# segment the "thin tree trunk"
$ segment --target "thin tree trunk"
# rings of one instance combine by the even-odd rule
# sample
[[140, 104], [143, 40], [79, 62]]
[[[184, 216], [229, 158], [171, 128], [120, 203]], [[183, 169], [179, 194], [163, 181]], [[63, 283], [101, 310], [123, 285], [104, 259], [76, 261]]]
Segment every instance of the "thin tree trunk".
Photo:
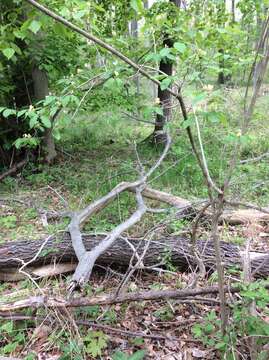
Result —
[[[41, 70], [36, 66], [35, 65], [32, 71], [32, 75], [34, 88], [34, 95], [36, 100], [43, 100], [49, 94], [49, 90], [47, 74], [42, 70]], [[46, 163], [50, 163], [56, 158], [57, 154], [55, 147], [54, 139], [52, 134], [53, 124], [52, 124], [51, 128], [46, 128], [44, 132], [43, 142], [43, 146], [45, 158]]]
[[[220, 50], [219, 48], [220, 57], [219, 64], [220, 70], [218, 76], [218, 84], [220, 85], [224, 85], [226, 81], [226, 78], [224, 74], [225, 65], [224, 56], [224, 52], [225, 52], [223, 48], [221, 48]], [[219, 5], [218, 13], [219, 23], [220, 26], [225, 26], [225, 23], [223, 22], [222, 15], [222, 11], [225, 12], [226, 10], [226, 0], [224, 0], [222, 4]]]
[[[153, 136], [154, 141], [156, 144], [161, 143], [166, 143], [166, 135], [164, 129], [165, 123], [170, 120], [171, 114], [171, 98], [172, 100], [171, 94], [166, 90], [162, 90], [158, 85], [158, 97], [163, 110], [163, 115], [157, 114]], [[173, 62], [168, 59], [160, 60], [159, 71], [160, 74], [165, 74], [168, 76], [172, 76], [173, 72]], [[173, 46], [173, 41], [166, 35], [163, 42], [163, 46], [169, 48]], [[181, 0], [171, 0], [169, 1], [179, 7], [181, 6]]]
[[[133, 38], [137, 40], [138, 38], [138, 21], [135, 19], [133, 19], [130, 24], [130, 34]], [[140, 84], [139, 73], [137, 73], [134, 77], [134, 79], [136, 87], [136, 94], [139, 95], [140, 93]]]
[[219, 66], [221, 70], [219, 71], [218, 76], [218, 83], [219, 85], [223, 85], [225, 84], [224, 67], [225, 67], [224, 60], [224, 50], [222, 49], [220, 49], [219, 52], [221, 55], [220, 54]]
[[[171, 113], [171, 97], [170, 93], [166, 90], [161, 90], [160, 85], [158, 88], [158, 95], [157, 95], [160, 101], [160, 103], [163, 109], [163, 115], [157, 114], [154, 131], [154, 139], [156, 143], [163, 142], [165, 142], [166, 138], [164, 131], [164, 127], [166, 122], [170, 119]], [[162, 60], [159, 67], [160, 73], [164, 73], [169, 76], [172, 76], [173, 68], [172, 62], [168, 61], [167, 62]], [[169, 42], [167, 40], [164, 44]]]
[[232, 17], [232, 21], [234, 24], [235, 20], [235, 0], [231, 0], [231, 5]]

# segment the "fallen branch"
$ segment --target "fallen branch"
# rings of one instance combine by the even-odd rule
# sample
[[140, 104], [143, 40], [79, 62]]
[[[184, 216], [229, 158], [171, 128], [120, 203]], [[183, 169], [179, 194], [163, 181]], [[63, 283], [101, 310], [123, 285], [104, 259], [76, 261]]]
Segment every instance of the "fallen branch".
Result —
[[28, 161], [28, 157], [27, 157], [14, 165], [9, 169], [0, 175], [0, 181], [1, 181], [8, 176], [15, 174], [15, 173], [26, 165]]
[[265, 152], [267, 153], [264, 153], [259, 156], [247, 159], [242, 160], [241, 159], [240, 164], [245, 164], [253, 162], [256, 162], [262, 160], [264, 158], [269, 157], [269, 152]]
[[[61, 308], [80, 307], [96, 305], [109, 305], [137, 301], [155, 301], [167, 299], [186, 299], [189, 297], [193, 297], [201, 295], [214, 294], [218, 294], [219, 291], [218, 286], [210, 286], [212, 287], [178, 290], [160, 290], [158, 291], [154, 290], [122, 294], [116, 297], [108, 294], [89, 297], [80, 297], [68, 300], [65, 298], [58, 296], [32, 296], [18, 300], [6, 302], [0, 302], [0, 312], [10, 312], [22, 309], [29, 308], [35, 309], [42, 308]], [[240, 286], [234, 286], [232, 287], [224, 286], [224, 292], [235, 293], [240, 291]]]
[[[164, 149], [161, 155], [151, 168], [145, 173], [143, 168], [140, 169], [140, 179], [131, 183], [122, 183], [118, 185], [107, 194], [101, 198], [93, 202], [85, 208], [83, 210], [75, 212], [70, 215], [71, 221], [68, 227], [72, 242], [73, 247], [79, 262], [71, 281], [69, 288], [70, 292], [77, 288], [82, 288], [89, 280], [94, 265], [97, 260], [117, 239], [120, 235], [141, 220], [142, 216], [146, 213], [148, 209], [144, 202], [142, 195], [143, 190], [145, 189], [147, 180], [160, 165], [166, 156], [170, 148], [171, 139], [168, 133], [167, 135], [167, 141]], [[93, 248], [89, 251], [87, 251], [84, 245], [80, 228], [91, 216], [102, 209], [122, 192], [127, 190], [131, 190], [135, 192], [137, 207], [131, 216], [117, 226], [103, 239]]]

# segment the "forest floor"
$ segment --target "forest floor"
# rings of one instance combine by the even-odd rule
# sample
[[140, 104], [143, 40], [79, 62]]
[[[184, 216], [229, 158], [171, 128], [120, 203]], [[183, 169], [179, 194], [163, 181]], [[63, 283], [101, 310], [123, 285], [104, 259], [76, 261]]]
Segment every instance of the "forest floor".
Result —
[[[43, 323], [39, 325], [31, 320], [15, 322], [5, 320], [0, 322], [0, 355], [14, 355], [26, 359], [89, 359], [94, 358], [120, 360], [149, 358], [154, 359], [220, 359], [217, 348], [221, 341], [218, 334], [218, 322], [219, 306], [214, 303], [205, 304], [192, 300], [185, 302], [164, 300], [160, 302], [144, 302], [106, 306], [92, 306], [70, 311], [66, 314], [56, 311], [39, 311], [38, 315], [58, 320], [57, 326]], [[96, 115], [93, 120], [84, 116], [64, 130], [62, 138], [58, 145], [59, 156], [52, 166], [30, 164], [14, 177], [6, 178], [0, 186], [0, 244], [7, 241], [22, 239], [39, 239], [66, 229], [68, 219], [49, 221], [48, 225], [42, 216], [45, 211], [59, 211], [82, 208], [107, 192], [120, 182], [134, 180], [137, 176], [137, 160], [133, 139], [135, 139], [141, 160], [147, 168], [160, 155], [160, 150], [141, 141], [151, 133], [151, 127], [124, 119], [121, 113], [113, 111]], [[183, 130], [178, 125], [176, 111], [171, 129], [174, 140], [171, 151], [166, 159], [151, 179], [150, 186], [192, 201], [207, 198], [207, 191], [200, 171], [192, 154]], [[259, 161], [248, 162], [238, 166], [231, 181], [230, 196], [235, 199], [268, 207], [269, 199], [268, 156]], [[230, 141], [222, 136], [225, 130], [213, 123], [209, 127], [205, 122], [202, 127], [204, 145], [209, 167], [213, 178], [224, 179], [227, 163], [225, 156]], [[124, 193], [113, 203], [86, 223], [83, 231], [91, 233], [107, 232], [125, 219], [134, 207], [135, 202], [132, 194]], [[184, 288], [190, 283], [192, 274], [181, 273], [168, 263], [169, 273], [147, 273], [137, 272], [128, 285], [128, 291], [152, 289]], [[267, 94], [260, 101], [249, 140], [243, 146], [241, 159], [253, 158], [267, 152], [269, 147]], [[167, 214], [147, 214], [139, 223], [130, 229], [127, 235], [140, 237], [155, 226], [164, 235], [177, 235], [188, 234], [191, 228], [191, 222], [172, 218], [165, 222]], [[86, 291], [87, 295], [113, 292], [120, 283], [124, 269], [117, 269], [117, 274], [108, 270], [96, 269]], [[219, 227], [221, 239], [243, 246], [246, 238], [244, 225], [235, 227], [224, 224]], [[265, 224], [256, 227], [252, 249], [268, 252], [269, 226]], [[29, 279], [18, 282], [0, 284], [0, 296], [25, 289], [34, 291], [35, 285]], [[69, 275], [56, 278], [40, 280], [39, 288], [53, 288], [56, 293], [63, 290]], [[87, 327], [75, 324], [78, 319], [91, 321], [105, 326], [91, 331]], [[200, 227], [198, 236], [202, 238], [209, 235], [209, 227]], [[236, 132], [235, 125], [239, 113], [231, 119], [229, 126]], [[216, 282], [216, 274], [212, 273], [207, 279], [208, 285]], [[158, 207], [157, 202], [150, 201], [151, 207]], [[164, 341], [153, 335], [167, 336]]]

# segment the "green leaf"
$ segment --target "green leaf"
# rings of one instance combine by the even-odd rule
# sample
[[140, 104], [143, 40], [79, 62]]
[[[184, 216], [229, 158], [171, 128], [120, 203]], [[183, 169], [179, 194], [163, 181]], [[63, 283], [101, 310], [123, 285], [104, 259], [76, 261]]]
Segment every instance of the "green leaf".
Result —
[[56, 129], [53, 130], [53, 137], [57, 140], [59, 141], [61, 139], [61, 135], [59, 131], [60, 130], [56, 128]]
[[17, 54], [21, 55], [22, 53], [21, 49], [14, 43], [12, 45], [13, 50], [14, 49]]
[[13, 143], [16, 148], [16, 149], [20, 149], [21, 145], [22, 147], [24, 142], [23, 140], [25, 139], [19, 138], [17, 139], [15, 139], [17, 140]]
[[6, 48], [2, 50], [2, 52], [7, 59], [11, 59], [14, 54], [15, 54], [15, 50], [12, 48]]
[[120, 351], [116, 351], [112, 356], [112, 360], [128, 360], [128, 356], [124, 353]]
[[11, 115], [16, 115], [16, 110], [12, 109], [6, 109], [4, 110], [2, 115], [6, 118], [10, 116]]
[[161, 55], [159, 54], [153, 53], [149, 53], [149, 54], [145, 56], [145, 60], [146, 62], [150, 61], [154, 61], [159, 62], [161, 59]]
[[168, 56], [170, 53], [171, 49], [167, 47], [166, 47], [162, 49], [161, 48], [159, 55], [160, 53], [161, 58], [168, 57]]
[[18, 30], [14, 30], [13, 33], [15, 37], [23, 40], [26, 36], [26, 33], [22, 31]]
[[205, 325], [204, 330], [205, 333], [209, 334], [214, 333], [212, 332], [216, 329], [215, 328], [211, 323], [209, 323]]
[[67, 36], [67, 31], [65, 26], [57, 22], [56, 22], [53, 28], [54, 32], [58, 35], [63, 36]]
[[140, 350], [138, 351], [137, 351], [133, 354], [130, 356], [129, 356], [123, 352], [119, 351], [117, 351], [113, 354], [112, 359], [115, 360], [140, 360], [144, 359], [145, 355], [146, 355], [146, 351], [144, 350]]
[[202, 101], [207, 97], [207, 95], [204, 91], [204, 93], [201, 93], [197, 94], [194, 98], [193, 96], [192, 103], [193, 106]]
[[215, 348], [219, 350], [225, 350], [225, 349], [227, 345], [225, 342], [218, 342], [220, 343], [216, 343]]
[[47, 116], [43, 115], [39, 118], [41, 119], [41, 123], [47, 128], [51, 128], [51, 122], [49, 118]]
[[168, 88], [173, 81], [171, 78], [168, 77], [166, 78], [165, 79], [161, 81], [160, 87], [162, 91]]
[[74, 19], [78, 20], [82, 18], [86, 13], [86, 12], [85, 10], [81, 10], [76, 12], [75, 12], [73, 16]]
[[29, 26], [28, 25], [28, 29], [29, 29], [35, 34], [39, 31], [41, 27], [41, 23], [40, 22], [36, 20], [32, 20]]
[[139, 337], [136, 337], [138, 338], [133, 338], [135, 339], [131, 340], [132, 344], [136, 346], [140, 346], [144, 344], [145, 342], [143, 338]]
[[10, 342], [10, 343], [4, 346], [1, 350], [2, 350], [4, 354], [8, 354], [13, 352], [17, 347], [20, 344], [17, 342]]
[[143, 2], [140, 0], [131, 0], [130, 4], [131, 6], [135, 11], [135, 12], [140, 13], [138, 12], [143, 12], [144, 7], [143, 6]]
[[30, 353], [23, 359], [26, 360], [35, 360], [36, 358], [36, 357], [35, 353]]
[[44, 106], [46, 106], [50, 104], [54, 101], [56, 101], [56, 97], [54, 96], [48, 96], [50, 95], [46, 96], [44, 103]]
[[57, 112], [59, 107], [57, 106], [53, 106], [50, 111], [50, 116], [53, 117]]
[[38, 123], [38, 115], [36, 114], [32, 115], [31, 115], [30, 119], [29, 124], [30, 129], [34, 128]]
[[182, 124], [183, 129], [185, 129], [193, 125], [193, 124], [195, 120], [194, 116], [192, 114], [188, 116], [188, 119], [183, 121]]
[[229, 125], [226, 117], [224, 113], [220, 112], [213, 111], [211, 112], [206, 112], [205, 114], [205, 118], [212, 123], [216, 123], [220, 122], [221, 123], [225, 126]]
[[192, 329], [192, 333], [193, 333], [195, 338], [201, 338], [203, 334], [202, 328], [200, 324], [197, 324], [193, 326]]
[[17, 116], [20, 117], [23, 115], [25, 115], [25, 112], [26, 114], [28, 110], [22, 110], [18, 111], [18, 112]]
[[186, 50], [186, 46], [185, 44], [180, 42], [175, 42], [177, 43], [173, 43], [175, 44], [173, 45], [176, 50], [181, 53], [184, 53]]
[[163, 115], [163, 108], [156, 106], [154, 107], [152, 107], [152, 109], [155, 113], [159, 115]]
[[13, 330], [13, 322], [11, 321], [9, 321], [5, 323], [0, 327], [1, 332], [4, 332], [10, 334]]
[[107, 341], [108, 337], [101, 331], [89, 331], [87, 335], [87, 336], [84, 337], [84, 342], [86, 342], [87, 343], [86, 348], [86, 352], [90, 354], [94, 358], [102, 355], [102, 350], [107, 347]]
[[174, 55], [170, 53], [170, 54], [167, 55], [167, 58], [173, 61], [177, 58], [174, 56]]
[[140, 360], [144, 359], [144, 358], [146, 354], [147, 353], [143, 350], [138, 350], [140, 351], [136, 351], [133, 355], [129, 357], [129, 360]]

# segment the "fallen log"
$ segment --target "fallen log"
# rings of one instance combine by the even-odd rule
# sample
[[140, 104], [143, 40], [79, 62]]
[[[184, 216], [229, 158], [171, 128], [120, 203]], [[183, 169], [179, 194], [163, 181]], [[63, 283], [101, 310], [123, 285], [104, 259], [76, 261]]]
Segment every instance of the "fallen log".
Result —
[[[4, 281], [13, 280], [8, 278], [8, 275], [15, 274], [22, 265], [29, 262], [29, 267], [26, 267], [22, 270], [31, 272], [38, 277], [47, 276], [45, 271], [34, 274], [34, 268], [38, 266], [50, 265], [50, 268], [59, 264], [64, 264], [58, 274], [72, 271], [77, 261], [71, 242], [69, 233], [62, 233], [45, 240], [45, 245], [43, 240], [29, 241], [31, 240], [8, 242], [0, 246], [0, 280]], [[180, 237], [162, 237], [161, 239], [151, 240], [143, 261], [143, 266], [152, 266], [158, 263], [158, 267], [172, 264], [176, 266], [181, 270], [195, 270], [197, 259], [193, 254], [191, 242], [189, 239]], [[142, 254], [144, 247], [148, 244], [148, 240], [130, 239], [126, 242], [123, 238], [119, 238], [113, 245], [98, 258], [97, 264], [109, 266], [128, 266], [131, 259], [134, 253], [133, 248], [135, 248], [138, 255]], [[226, 267], [238, 265], [241, 268], [242, 259], [244, 252], [239, 246], [229, 243], [221, 242], [222, 261]], [[265, 277], [269, 275], [269, 254], [265, 253], [250, 252], [252, 271], [255, 277]], [[215, 265], [214, 244], [210, 241], [198, 240], [196, 244], [196, 251], [204, 263], [206, 268], [214, 271]], [[88, 251], [95, 247], [102, 239], [102, 236], [95, 236], [83, 234], [83, 241]], [[50, 271], [47, 275], [54, 275]], [[43, 246], [41, 253], [40, 246]]]
[[220, 218], [220, 220], [228, 224], [232, 225], [251, 224], [264, 223], [268, 223], [269, 221], [269, 215], [268, 210], [266, 207], [267, 212], [260, 211], [253, 209], [248, 209], [228, 210], [224, 211], [223, 215]]
[[[147, 186], [144, 190], [142, 194], [145, 197], [163, 203], [165, 203], [179, 210], [179, 214], [187, 217], [190, 215], [194, 216], [196, 214], [201, 210], [201, 205], [203, 202], [199, 201], [195, 203], [188, 200], [172, 194], [154, 189]], [[253, 208], [240, 209], [236, 210], [231, 209], [225, 209], [221, 217], [220, 216], [220, 221], [231, 225], [252, 224], [257, 223], [269, 223], [269, 208], [261, 208], [257, 206], [253, 206]], [[210, 219], [213, 213], [209, 210], [205, 210], [204, 217]], [[240, 206], [244, 206], [243, 202]], [[133, 191], [131, 188], [129, 191]], [[249, 204], [250, 208], [252, 206]]]

